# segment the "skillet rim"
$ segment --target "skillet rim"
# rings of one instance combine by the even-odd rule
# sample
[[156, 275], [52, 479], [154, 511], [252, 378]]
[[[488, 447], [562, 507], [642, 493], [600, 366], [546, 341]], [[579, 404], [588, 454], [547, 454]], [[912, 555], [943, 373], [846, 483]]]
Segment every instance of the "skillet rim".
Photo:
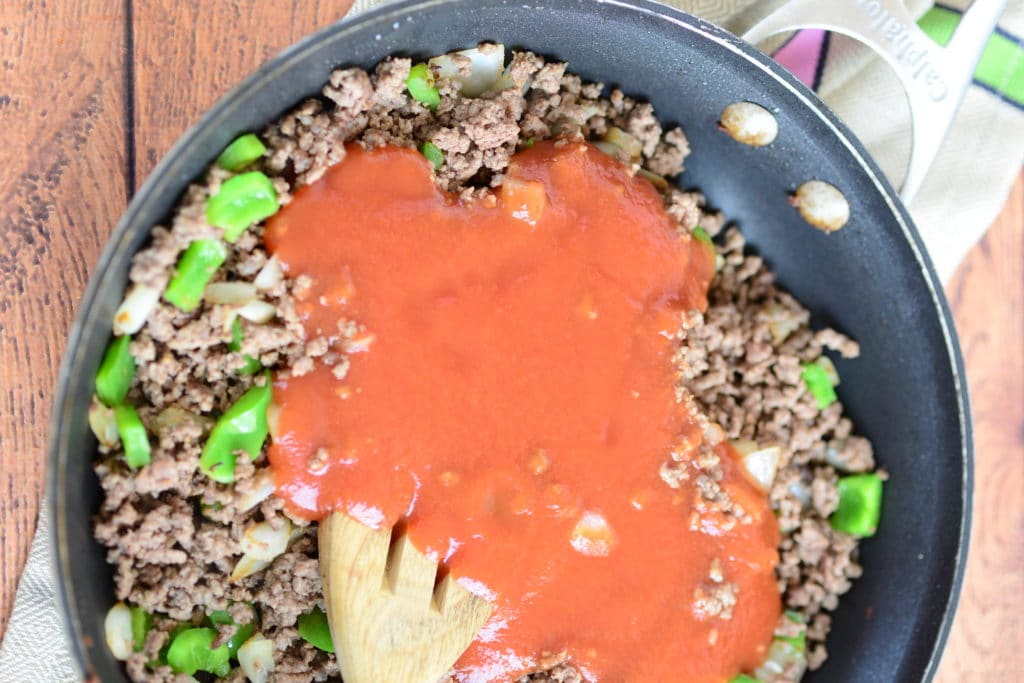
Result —
[[[69, 332], [58, 375], [48, 436], [45, 514], [48, 520], [58, 608], [64, 632], [70, 639], [72, 658], [80, 672], [91, 672], [91, 663], [84, 644], [84, 633], [74, 597], [74, 568], [68, 545], [67, 502], [59, 493], [68, 490], [65, 465], [72, 452], [69, 431], [61, 428], [66, 415], [71, 412], [73, 402], [68, 392], [69, 381], [88, 356], [82, 341], [87, 322], [95, 315], [99, 293], [109, 288], [124, 288], [122, 279], [113, 280], [112, 263], [123, 262], [134, 254], [132, 234], [152, 227], [144, 218], [152, 212], [149, 206], [170, 179], [181, 175], [180, 169], [201, 131], [222, 125], [243, 102], [242, 93], [278, 79], [286, 68], [304, 59], [323, 42], [339, 40], [369, 24], [388, 21], [420, 11], [463, 4], [460, 0], [399, 0], [374, 7], [355, 16], [342, 19], [312, 33], [281, 51], [227, 92], [177, 139], [139, 188], [115, 226], [94, 268]], [[810, 89], [764, 53], [708, 21], [653, 0], [594, 0], [595, 4], [619, 7], [671, 24], [729, 50], [788, 90], [805, 108], [827, 126], [858, 167], [870, 179], [911, 249], [935, 310], [948, 358], [956, 397], [961, 456], [960, 523], [951, 582], [922, 678], [930, 681], [938, 668], [957, 608], [965, 574], [971, 527], [973, 495], [973, 434], [969, 400], [961, 350], [946, 297], [920, 237], [907, 210], [892, 186], [853, 133]], [[545, 0], [548, 5], [575, 0]]]

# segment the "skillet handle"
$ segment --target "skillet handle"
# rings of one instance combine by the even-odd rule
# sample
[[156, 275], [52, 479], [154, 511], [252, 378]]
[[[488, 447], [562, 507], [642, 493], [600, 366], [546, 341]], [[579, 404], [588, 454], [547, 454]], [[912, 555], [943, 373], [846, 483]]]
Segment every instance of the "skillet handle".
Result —
[[806, 28], [824, 29], [850, 36], [869, 46], [893, 68], [903, 85], [911, 113], [912, 139], [911, 158], [900, 194], [906, 203], [916, 194], [944, 139], [969, 85], [988, 39], [1009, 0], [975, 0], [966, 12], [947, 46], [940, 47], [922, 31], [901, 0], [791, 0], [781, 3], [774, 2], [775, 8], [745, 31], [741, 37], [754, 45], [775, 34]]

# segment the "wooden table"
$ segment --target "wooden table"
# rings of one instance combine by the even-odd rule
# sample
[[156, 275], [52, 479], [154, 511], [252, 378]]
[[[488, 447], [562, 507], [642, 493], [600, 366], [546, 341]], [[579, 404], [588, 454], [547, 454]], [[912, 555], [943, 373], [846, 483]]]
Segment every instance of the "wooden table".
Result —
[[[0, 259], [0, 548], [0, 636], [9, 615], [17, 579], [30, 544], [43, 485], [46, 432], [56, 371], [72, 316], [100, 250], [130, 196], [175, 139], [228, 88], [285, 45], [343, 15], [346, 0], [218, 0], [212, 3], [199, 0], [5, 0], [0, 6], [0, 232], [5, 243]], [[971, 253], [948, 288], [967, 362], [976, 428], [977, 484], [971, 557], [961, 605], [939, 679], [943, 682], [1016, 680], [1024, 669], [1024, 496], [1024, 174], [986, 238]]]

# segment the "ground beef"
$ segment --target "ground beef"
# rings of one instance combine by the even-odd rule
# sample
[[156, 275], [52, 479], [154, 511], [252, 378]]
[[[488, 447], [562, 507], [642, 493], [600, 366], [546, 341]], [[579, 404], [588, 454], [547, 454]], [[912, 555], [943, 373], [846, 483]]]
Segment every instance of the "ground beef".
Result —
[[850, 435], [852, 426], [838, 402], [821, 411], [800, 378], [801, 362], [817, 360], [825, 347], [851, 358], [859, 353], [859, 345], [833, 329], [812, 332], [808, 327], [809, 313], [775, 284], [775, 278], [760, 258], [745, 252], [742, 233], [731, 227], [720, 236], [722, 265], [712, 284], [703, 324], [688, 329], [685, 347], [685, 383], [712, 422], [720, 426], [728, 437], [781, 446], [783, 462], [770, 493], [771, 505], [778, 515], [783, 536], [780, 546], [779, 585], [786, 607], [801, 614], [808, 627], [809, 665], [815, 669], [825, 660], [824, 642], [830, 622], [822, 610], [832, 610], [862, 570], [856, 560], [857, 540], [832, 528], [827, 519], [838, 506], [837, 471], [860, 472], [875, 469], [871, 445], [865, 438]]
[[[215, 418], [263, 377], [239, 372], [253, 357], [280, 376], [305, 374], [321, 362], [341, 381], [350, 367], [347, 352], [369, 339], [355, 321], [340, 321], [336, 334], [306, 340], [297, 307], [309, 289], [308, 279], [297, 276], [263, 286], [258, 297], [274, 306], [274, 318], [261, 324], [240, 319], [243, 341], [237, 350], [230, 349], [235, 308], [205, 303], [188, 314], [161, 300], [130, 344], [138, 368], [128, 396], [154, 440], [150, 464], [132, 472], [119, 449], [101, 446], [96, 468], [105, 495], [94, 529], [114, 568], [116, 597], [155, 615], [143, 648], [125, 663], [133, 681], [188, 681], [159, 662], [175, 628], [206, 624], [210, 611], [228, 610], [236, 625], [251, 623], [274, 644], [276, 669], [269, 679], [276, 683], [340, 680], [336, 660], [298, 636], [298, 617], [323, 606], [314, 524], [292, 518], [271, 491], [266, 456], [239, 459], [233, 486], [217, 484], [197, 470], [201, 451]], [[827, 348], [849, 359], [858, 355], [859, 345], [835, 330], [810, 331], [808, 312], [778, 287], [760, 257], [745, 252], [743, 236], [735, 228], [722, 231], [723, 217], [704, 208], [704, 196], [663, 183], [665, 205], [685, 240], [698, 225], [717, 239], [719, 265], [705, 313], [687, 312], [680, 331], [678, 398], [701, 422], [703, 443], [679, 445], [688, 452], [698, 446], [697, 469], [686, 469], [680, 457], [666, 461], [660, 476], [671, 487], [693, 486], [701, 495], [694, 516], [712, 515], [724, 529], [750, 518], [721, 488], [722, 468], [712, 447], [727, 438], [779, 445], [783, 462], [769, 496], [783, 532], [777, 581], [787, 609], [800, 613], [805, 627], [783, 617], [777, 634], [792, 637], [806, 627], [810, 668], [821, 666], [831, 611], [859, 573], [856, 540], [832, 529], [827, 520], [837, 507], [837, 471], [862, 472], [875, 469], [870, 442], [854, 434], [838, 403], [820, 411], [800, 379], [801, 363], [818, 359]], [[419, 146], [429, 140], [446, 155], [436, 182], [464, 198], [484, 199], [500, 184], [512, 154], [540, 139], [595, 140], [617, 132], [631, 135], [639, 151], [611, 150], [639, 171], [670, 179], [681, 172], [690, 147], [681, 128], [663, 129], [651, 106], [567, 72], [565, 63], [549, 62], [530, 52], [514, 52], [506, 74], [510, 87], [474, 98], [460, 97], [455, 80], [441, 80], [441, 102], [433, 111], [410, 97], [405, 85], [412, 63], [404, 58], [386, 59], [370, 73], [356, 67], [334, 71], [318, 98], [307, 100], [263, 131], [268, 152], [247, 170], [261, 170], [272, 179], [282, 203], [345, 158], [345, 144]], [[133, 258], [130, 282], [163, 290], [183, 250], [195, 239], [221, 237], [221, 231], [206, 222], [205, 202], [232, 174], [215, 166], [188, 189], [166, 225], [153, 227], [151, 243]], [[288, 550], [262, 569], [232, 582], [246, 530], [258, 522], [293, 529]], [[218, 280], [252, 282], [272, 264], [262, 244], [262, 225], [253, 226], [232, 245]], [[690, 608], [706, 619], [729, 619], [740, 595], [715, 561]], [[542, 653], [540, 671], [522, 678], [519, 683], [577, 683], [584, 680], [561, 653]], [[238, 626], [217, 625], [218, 643], [227, 640]], [[777, 680], [797, 680], [802, 672], [791, 668]], [[453, 55], [456, 70], [469, 69], [468, 59]], [[237, 668], [226, 680], [246, 680]]]

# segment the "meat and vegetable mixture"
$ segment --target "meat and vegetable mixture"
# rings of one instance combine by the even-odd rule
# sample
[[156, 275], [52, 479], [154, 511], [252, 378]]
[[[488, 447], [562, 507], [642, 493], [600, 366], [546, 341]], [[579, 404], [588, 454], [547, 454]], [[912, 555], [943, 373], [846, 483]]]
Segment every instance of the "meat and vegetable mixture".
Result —
[[[331, 377], [341, 400], [362, 389], [353, 379], [364, 355], [374, 353], [374, 328], [343, 319], [329, 332], [310, 333], [310, 294], [319, 286], [308, 273], [294, 271], [277, 252], [290, 203], [306, 201], [300, 189], [332, 181], [331, 171], [397, 148], [415, 149], [432, 165], [435, 182], [452, 204], [492, 208], [509, 186], [527, 187], [516, 168], [595, 149], [615, 159], [594, 166], [643, 195], [657, 190], [676, 239], [708, 262], [707, 306], [688, 307], [662, 337], [671, 340], [674, 396], [695, 420], [686, 458], [674, 451], [651, 476], [676, 504], [693, 491], [692, 534], [724, 535], [749, 524], [763, 505], [777, 553], [772, 596], [758, 613], [773, 617], [758, 646], [725, 676], [735, 682], [795, 681], [824, 662], [831, 611], [859, 573], [857, 543], [877, 528], [884, 472], [876, 471], [870, 442], [854, 433], [834, 390], [840, 379], [825, 350], [851, 359], [860, 353], [856, 343], [835, 330], [811, 330], [808, 311], [779, 287], [760, 257], [745, 252], [742, 234], [706, 208], [701, 194], [681, 191], [668, 180], [681, 173], [690, 148], [681, 128], [663, 129], [650, 106], [597, 83], [584, 83], [558, 62], [488, 44], [419, 63], [403, 58], [386, 59], [370, 73], [356, 67], [333, 72], [320, 97], [307, 101], [262, 132], [235, 139], [201, 180], [189, 188], [166, 225], [154, 227], [151, 244], [134, 257], [127, 294], [114, 319], [114, 337], [99, 368], [90, 422], [100, 444], [96, 467], [105, 495], [94, 530], [115, 569], [117, 603], [106, 616], [107, 643], [135, 681], [340, 681], [321, 590], [314, 521], [295, 506], [298, 494], [285, 492], [267, 457], [283, 412], [274, 395], [317, 374]], [[712, 652], [740, 632], [756, 593], [715, 556], [680, 609], [702, 627], [700, 648]], [[567, 649], [534, 653], [530, 667], [510, 677], [536, 681], [584, 681], [601, 668], [568, 645]], [[606, 561], [619, 541], [602, 516], [586, 512], [574, 529], [573, 547], [590, 562]], [[535, 226], [542, 196], [528, 192], [515, 217]], [[539, 447], [528, 463], [538, 477], [552, 468], [554, 455]], [[318, 448], [304, 465], [314, 474], [328, 468], [332, 453]], [[633, 508], [654, 507], [648, 492], [630, 493]], [[597, 319], [599, 307], [583, 293], [583, 316]], [[503, 680], [474, 677], [456, 667], [452, 680]], [[736, 498], [747, 490], [759, 501]]]

